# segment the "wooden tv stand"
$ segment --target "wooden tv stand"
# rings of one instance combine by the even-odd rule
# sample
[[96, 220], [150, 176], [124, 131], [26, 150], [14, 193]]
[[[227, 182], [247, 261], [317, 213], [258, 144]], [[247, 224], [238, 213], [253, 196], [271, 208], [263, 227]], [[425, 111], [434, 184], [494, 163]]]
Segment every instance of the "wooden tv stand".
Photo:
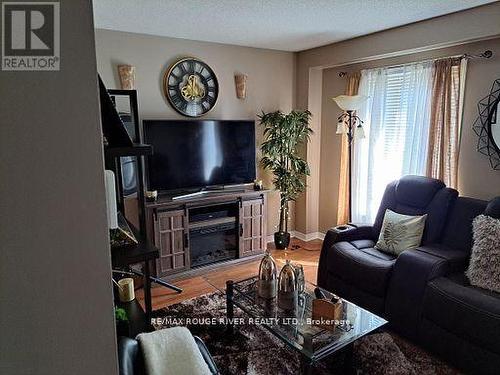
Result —
[[[211, 269], [218, 264], [237, 261], [243, 258], [263, 253], [266, 248], [267, 239], [266, 235], [267, 215], [267, 190], [257, 191], [246, 189], [237, 191], [215, 192], [201, 196], [189, 198], [172, 200], [172, 196], [161, 196], [154, 202], [145, 202], [145, 214], [147, 235], [154, 243], [160, 252], [160, 256], [155, 262], [153, 273], [158, 277], [163, 277], [195, 270], [203, 270], [205, 258], [196, 258], [192, 268], [192, 253], [191, 244], [195, 234], [205, 233], [199, 229], [205, 225], [209, 228], [217, 228], [218, 223], [234, 226], [234, 230], [225, 233], [234, 233], [235, 238], [229, 238], [235, 247], [224, 259], [210, 264]], [[203, 250], [199, 238], [196, 243], [197, 250]], [[213, 229], [207, 229], [206, 233], [212, 233], [212, 242], [214, 238]], [[210, 212], [214, 212], [213, 219]]]

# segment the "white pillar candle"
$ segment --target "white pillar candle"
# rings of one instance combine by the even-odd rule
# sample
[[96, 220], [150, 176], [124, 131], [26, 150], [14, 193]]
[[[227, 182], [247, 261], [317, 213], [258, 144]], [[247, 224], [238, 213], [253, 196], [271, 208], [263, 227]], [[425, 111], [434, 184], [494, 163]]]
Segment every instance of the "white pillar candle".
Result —
[[116, 197], [115, 178], [114, 173], [110, 170], [105, 170], [105, 181], [106, 199], [107, 213], [108, 225], [109, 229], [114, 229], [118, 228], [117, 207]]
[[119, 289], [119, 298], [121, 302], [129, 302], [135, 299], [134, 286], [134, 280], [131, 278], [123, 278], [118, 281]]

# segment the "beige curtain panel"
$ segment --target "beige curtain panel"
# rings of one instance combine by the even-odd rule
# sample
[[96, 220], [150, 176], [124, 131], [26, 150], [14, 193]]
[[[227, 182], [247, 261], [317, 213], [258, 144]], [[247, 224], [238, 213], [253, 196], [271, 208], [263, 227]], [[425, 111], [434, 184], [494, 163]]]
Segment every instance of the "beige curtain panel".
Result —
[[457, 188], [459, 145], [461, 124], [463, 92], [466, 64], [459, 58], [447, 58], [434, 61], [434, 67], [431, 100], [431, 115], [427, 163], [427, 176], [441, 179], [448, 187]]
[[[340, 167], [339, 190], [338, 202], [337, 221], [338, 225], [347, 223], [349, 219], [349, 188], [348, 164], [349, 160], [348, 153], [348, 142], [346, 134], [342, 134], [341, 147], [341, 162]], [[346, 95], [357, 95], [361, 76], [361, 72], [356, 72], [354, 73], [350, 73], [347, 77], [347, 83], [345, 91]]]

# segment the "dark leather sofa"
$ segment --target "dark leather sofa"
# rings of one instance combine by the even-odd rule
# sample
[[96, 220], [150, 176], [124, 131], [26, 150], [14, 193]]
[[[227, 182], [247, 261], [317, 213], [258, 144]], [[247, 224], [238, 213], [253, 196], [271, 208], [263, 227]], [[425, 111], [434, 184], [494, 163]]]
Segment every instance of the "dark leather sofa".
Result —
[[[500, 365], [500, 294], [469, 286], [464, 272], [467, 267], [472, 245], [472, 220], [481, 213], [500, 218], [500, 197], [489, 202], [459, 196], [456, 191], [448, 188], [439, 180], [416, 176], [406, 176], [387, 186], [375, 223], [369, 226], [345, 226], [331, 229], [326, 235], [321, 252], [318, 273], [318, 285], [334, 292], [388, 319], [391, 329], [422, 344], [426, 348], [439, 354], [458, 367], [476, 373], [499, 373]], [[386, 208], [399, 213], [413, 215], [428, 214], [421, 246], [414, 250], [404, 252], [397, 257], [379, 251], [374, 246], [380, 232]]]
[[[127, 337], [120, 337], [118, 341], [118, 353], [119, 375], [146, 375], [142, 352], [138, 341]], [[216, 365], [208, 350], [202, 340], [195, 335], [194, 338], [199, 350], [208, 366], [211, 373], [215, 375], [219, 373]]]

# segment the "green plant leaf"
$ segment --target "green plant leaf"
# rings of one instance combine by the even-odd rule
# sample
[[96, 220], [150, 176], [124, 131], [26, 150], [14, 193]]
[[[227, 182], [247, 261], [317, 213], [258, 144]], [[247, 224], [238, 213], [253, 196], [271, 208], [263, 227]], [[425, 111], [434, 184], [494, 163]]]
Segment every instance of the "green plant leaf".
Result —
[[310, 111], [300, 111], [294, 110], [289, 113], [285, 114], [280, 111], [276, 111], [268, 113], [263, 112], [259, 115], [260, 123], [264, 128], [263, 132], [264, 140], [261, 145], [261, 149], [263, 156], [261, 160], [261, 164], [263, 168], [272, 172], [274, 176], [273, 182], [277, 190], [280, 190], [280, 232], [286, 227], [286, 215], [285, 211], [288, 210], [288, 202], [295, 200], [306, 189], [305, 179], [310, 173], [309, 164], [299, 155], [299, 147], [303, 144], [308, 142], [313, 131], [309, 126], [310, 119], [312, 115]]
[[122, 308], [116, 307], [115, 310], [115, 317], [116, 321], [128, 321], [128, 317], [126, 311]]

